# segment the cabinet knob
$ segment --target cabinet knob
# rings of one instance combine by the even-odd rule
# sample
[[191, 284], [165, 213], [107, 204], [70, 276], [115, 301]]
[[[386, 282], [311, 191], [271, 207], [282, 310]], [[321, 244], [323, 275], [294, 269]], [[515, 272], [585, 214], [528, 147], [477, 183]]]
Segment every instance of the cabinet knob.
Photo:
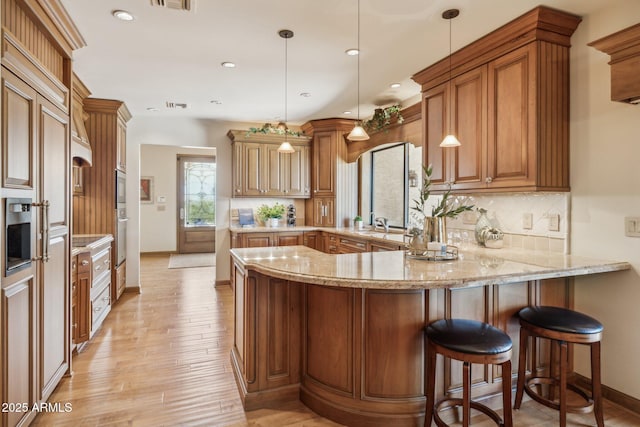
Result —
[[492, 182], [493, 178], [491, 177], [486, 177], [485, 180], [486, 183], [488, 184]]
[[235, 193], [240, 193], [241, 190], [239, 189], [234, 190], [237, 192]]
[[82, 266], [85, 266], [89, 264], [89, 261], [87, 260], [83, 260], [81, 263]]

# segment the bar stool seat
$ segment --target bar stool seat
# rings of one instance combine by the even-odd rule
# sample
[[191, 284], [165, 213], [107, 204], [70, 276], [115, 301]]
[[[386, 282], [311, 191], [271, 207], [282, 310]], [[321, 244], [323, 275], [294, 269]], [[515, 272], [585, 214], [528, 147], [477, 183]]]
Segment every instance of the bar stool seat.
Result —
[[[566, 426], [566, 412], [581, 413], [594, 412], [598, 427], [604, 427], [602, 403], [600, 362], [600, 345], [603, 329], [603, 325], [595, 319], [585, 314], [565, 308], [544, 306], [534, 306], [521, 309], [518, 314], [520, 319], [520, 347], [518, 377], [514, 409], [520, 409], [524, 392], [534, 400], [546, 406], [560, 411], [559, 422], [561, 427]], [[547, 338], [558, 343], [560, 348], [559, 367], [559, 376], [554, 375], [553, 351], [548, 376], [539, 376], [535, 374], [536, 364], [535, 355], [536, 351], [532, 350], [532, 369], [534, 373], [530, 378], [525, 379], [527, 345], [528, 347], [529, 337], [533, 338], [535, 343], [535, 337]], [[591, 379], [592, 385], [591, 396], [587, 395], [584, 391], [567, 382], [568, 350], [568, 343], [585, 344], [591, 347]], [[567, 405], [567, 389], [571, 390], [584, 399], [585, 404]], [[544, 396], [538, 392], [534, 391], [532, 386], [549, 385], [549, 397]], [[559, 397], [555, 398], [554, 388], [559, 387]]]
[[[509, 336], [499, 329], [482, 322], [464, 319], [442, 319], [431, 323], [425, 328], [426, 342], [427, 366], [425, 370], [427, 389], [427, 406], [425, 416], [425, 426], [431, 426], [431, 419], [440, 427], [447, 426], [437, 413], [441, 410], [449, 407], [463, 406], [463, 427], [469, 426], [471, 407], [489, 416], [497, 425], [511, 427], [512, 423], [511, 398], [511, 364], [512, 342]], [[495, 411], [484, 405], [471, 400], [471, 367], [472, 363], [481, 364], [494, 364], [502, 366], [503, 399], [504, 420]], [[437, 353], [463, 362], [463, 398], [444, 398], [435, 403], [435, 387], [436, 361]]]

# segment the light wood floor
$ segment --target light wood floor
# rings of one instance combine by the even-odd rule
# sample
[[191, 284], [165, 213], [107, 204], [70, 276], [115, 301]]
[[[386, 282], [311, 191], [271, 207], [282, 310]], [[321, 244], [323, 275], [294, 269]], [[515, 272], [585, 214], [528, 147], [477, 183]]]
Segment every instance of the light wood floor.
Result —
[[[232, 295], [229, 287], [214, 288], [215, 267], [168, 269], [168, 256], [144, 256], [141, 260], [142, 295], [125, 293], [115, 306], [100, 330], [82, 352], [73, 358], [73, 376], [63, 380], [51, 397], [50, 402], [70, 403], [73, 411], [66, 413], [41, 413], [32, 425], [43, 426], [273, 426], [339, 426], [313, 413], [298, 401], [277, 409], [266, 409], [244, 413], [231, 370], [229, 355], [232, 344]], [[523, 404], [523, 409], [514, 413], [514, 426], [557, 426], [557, 413], [530, 401]], [[605, 403], [605, 422], [607, 426], [640, 426], [640, 416], [631, 413], [610, 402]], [[569, 420], [569, 426], [595, 426], [592, 414], [572, 415]], [[479, 417], [477, 427], [492, 425]]]

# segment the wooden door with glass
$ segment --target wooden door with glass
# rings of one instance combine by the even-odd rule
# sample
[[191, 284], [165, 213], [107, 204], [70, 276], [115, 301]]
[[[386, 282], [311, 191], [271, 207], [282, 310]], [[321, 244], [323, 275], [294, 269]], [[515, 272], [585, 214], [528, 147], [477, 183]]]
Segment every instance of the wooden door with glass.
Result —
[[215, 252], [216, 212], [215, 204], [216, 184], [216, 156], [196, 156], [178, 155], [177, 184], [177, 206], [178, 210], [177, 233], [178, 253], [194, 253]]

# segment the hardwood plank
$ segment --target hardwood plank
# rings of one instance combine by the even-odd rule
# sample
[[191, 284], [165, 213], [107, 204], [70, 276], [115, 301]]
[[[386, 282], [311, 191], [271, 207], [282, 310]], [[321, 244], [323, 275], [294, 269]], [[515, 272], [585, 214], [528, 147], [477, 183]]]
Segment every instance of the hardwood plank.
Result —
[[[273, 426], [339, 426], [333, 422], [319, 416], [299, 402], [291, 402], [275, 408], [244, 412], [232, 373], [229, 356], [233, 340], [233, 296], [229, 286], [215, 287], [215, 267], [168, 269], [168, 254], [160, 255], [145, 255], [141, 256], [141, 274], [142, 294], [125, 293], [114, 307], [100, 329], [82, 352], [73, 358], [73, 377], [63, 379], [50, 398], [48, 402], [70, 403], [73, 411], [40, 413], [32, 426], [118, 426], [122, 425], [145, 426], [199, 425], [268, 427]], [[521, 426], [557, 425], [557, 412], [526, 400], [521, 410], [514, 412], [514, 425]], [[640, 416], [605, 400], [605, 425], [640, 426]], [[593, 415], [569, 414], [568, 426], [594, 425]], [[484, 417], [478, 416], [471, 420], [476, 425], [489, 425]]]

